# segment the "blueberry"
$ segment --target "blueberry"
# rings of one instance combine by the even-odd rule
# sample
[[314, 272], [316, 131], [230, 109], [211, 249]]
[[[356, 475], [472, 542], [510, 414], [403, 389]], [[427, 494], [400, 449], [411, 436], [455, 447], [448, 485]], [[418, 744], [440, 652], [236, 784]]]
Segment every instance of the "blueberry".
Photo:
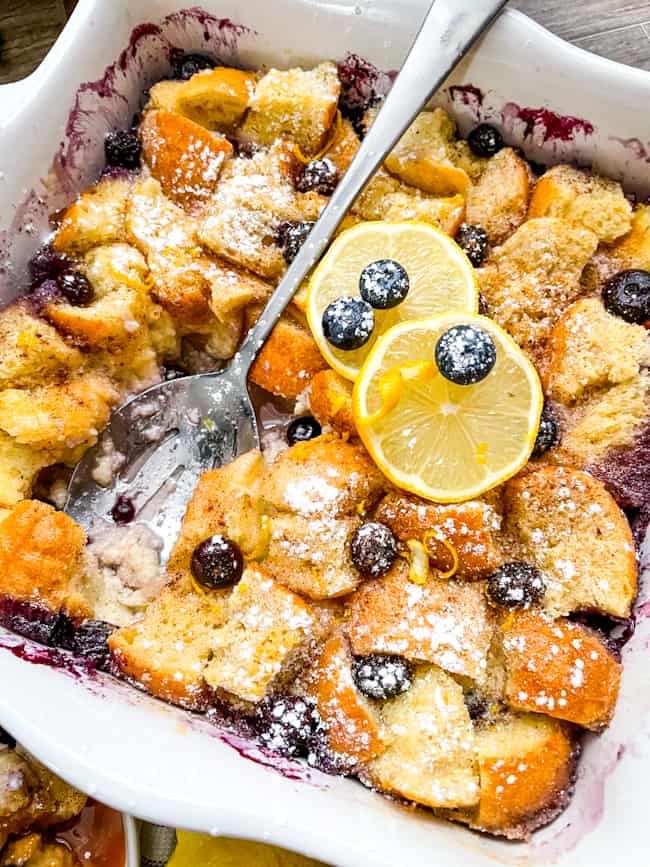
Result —
[[135, 169], [139, 167], [141, 155], [141, 145], [139, 140], [134, 132], [130, 130], [120, 130], [107, 133], [104, 142], [106, 161], [109, 166], [127, 169]]
[[310, 750], [311, 743], [322, 724], [314, 703], [307, 699], [291, 695], [281, 695], [267, 698], [263, 700], [257, 710], [257, 722], [260, 740], [262, 744], [278, 755], [289, 757], [306, 757]]
[[546, 588], [544, 577], [538, 569], [532, 565], [524, 562], [509, 562], [502, 565], [488, 577], [487, 586], [487, 592], [490, 599], [496, 604], [510, 608], [518, 608], [527, 607], [541, 601], [544, 595]]
[[479, 267], [484, 263], [488, 248], [488, 236], [486, 231], [480, 226], [463, 223], [459, 229], [455, 239], [457, 243], [465, 253], [474, 267]]
[[617, 274], [606, 283], [602, 291], [602, 296], [606, 309], [611, 313], [618, 316], [631, 323], [641, 324], [650, 318], [650, 272], [643, 270], [625, 270]]
[[347, 351], [358, 349], [368, 341], [374, 328], [374, 313], [372, 307], [365, 301], [350, 297], [344, 297], [331, 302], [326, 308], [323, 314], [322, 321], [323, 333], [328, 342], [339, 349]]
[[86, 277], [79, 272], [71, 270], [66, 270], [57, 279], [57, 283], [61, 293], [68, 302], [75, 306], [86, 306], [92, 302], [94, 297], [94, 291], [91, 284]]
[[207, 56], [199, 54], [183, 54], [179, 52], [172, 57], [172, 63], [173, 77], [177, 79], [186, 80], [190, 79], [193, 75], [202, 70], [215, 68], [216, 64], [214, 60]]
[[71, 267], [71, 260], [64, 254], [56, 252], [48, 245], [44, 245], [35, 254], [30, 261], [29, 266], [32, 286], [36, 287], [47, 280], [56, 280], [61, 273], [67, 270]]
[[287, 264], [291, 263], [302, 246], [314, 225], [314, 221], [285, 221], [279, 224], [277, 232], [277, 242], [283, 252], [284, 258]]
[[464, 702], [470, 717], [473, 722], [477, 722], [486, 719], [489, 715], [489, 704], [486, 697], [476, 690], [471, 689], [464, 693]]
[[471, 325], [457, 325], [444, 332], [438, 340], [435, 349], [435, 360], [441, 374], [450, 381], [458, 385], [468, 385], [477, 383], [485, 379], [496, 363], [496, 348], [490, 335], [482, 329]]
[[551, 409], [545, 404], [541, 415], [540, 422], [532, 455], [535, 459], [541, 457], [544, 453], [558, 445], [560, 440], [560, 434], [559, 427]]
[[136, 510], [133, 501], [125, 495], [119, 495], [116, 499], [115, 503], [111, 511], [111, 515], [115, 524], [125, 524], [129, 523], [134, 519]]
[[42, 315], [43, 313], [50, 304], [56, 303], [61, 301], [61, 292], [57, 280], [47, 279], [33, 290], [30, 296], [30, 302], [38, 315]]
[[298, 176], [296, 180], [296, 188], [301, 192], [307, 192], [312, 191], [324, 195], [330, 195], [335, 188], [338, 178], [336, 166], [329, 158], [315, 159], [308, 162]]
[[351, 560], [356, 569], [366, 578], [374, 578], [383, 576], [390, 570], [398, 554], [398, 542], [390, 528], [380, 522], [366, 522], [356, 529], [351, 540]]
[[376, 309], [390, 309], [400, 304], [407, 296], [409, 289], [409, 278], [407, 272], [400, 263], [390, 259], [382, 259], [371, 263], [362, 270], [359, 280], [359, 289], [362, 299]]
[[290, 423], [287, 429], [287, 440], [290, 445], [300, 442], [308, 441], [321, 435], [322, 429], [318, 421], [313, 416], [304, 416], [295, 419]]
[[467, 139], [470, 148], [475, 155], [479, 157], [488, 158], [493, 156], [504, 147], [504, 142], [500, 132], [494, 127], [488, 124], [484, 123], [479, 125], [470, 132]]
[[406, 691], [411, 687], [413, 679], [413, 671], [409, 662], [402, 657], [390, 655], [371, 654], [357, 657], [352, 662], [352, 677], [359, 691], [366, 696], [378, 700], [388, 700]]
[[74, 633], [72, 649], [77, 656], [87, 660], [102, 668], [107, 668], [110, 660], [110, 653], [108, 645], [108, 639], [116, 627], [103, 621], [95, 620], [84, 620]]
[[215, 534], [196, 546], [191, 556], [191, 571], [195, 579], [201, 584], [210, 589], [220, 589], [228, 587], [238, 582], [242, 575], [243, 569], [243, 558], [239, 547], [231, 540], [220, 534]]

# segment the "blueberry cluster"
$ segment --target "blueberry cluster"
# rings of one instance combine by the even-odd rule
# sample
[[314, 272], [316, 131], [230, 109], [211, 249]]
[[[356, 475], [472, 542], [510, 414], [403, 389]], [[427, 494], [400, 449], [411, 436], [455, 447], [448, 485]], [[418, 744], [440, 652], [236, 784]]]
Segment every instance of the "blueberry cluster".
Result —
[[367, 697], [382, 701], [391, 699], [406, 691], [411, 687], [413, 679], [413, 669], [409, 662], [401, 656], [372, 654], [357, 657], [353, 660], [352, 669], [353, 680], [361, 693]]
[[94, 292], [92, 286], [86, 277], [78, 271], [74, 269], [72, 261], [66, 256], [53, 250], [49, 245], [45, 245], [34, 256], [30, 262], [31, 283], [33, 300], [38, 305], [54, 302], [62, 299], [75, 306], [86, 306], [94, 300]]

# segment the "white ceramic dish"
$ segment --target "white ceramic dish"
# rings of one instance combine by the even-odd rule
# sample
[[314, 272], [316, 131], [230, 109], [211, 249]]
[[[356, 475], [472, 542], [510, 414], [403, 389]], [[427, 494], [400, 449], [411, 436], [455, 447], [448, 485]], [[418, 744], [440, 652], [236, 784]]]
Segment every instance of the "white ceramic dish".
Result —
[[[475, 835], [422, 813], [408, 811], [348, 780], [334, 779], [284, 763], [278, 772], [252, 746], [221, 734], [208, 724], [102, 676], [88, 676], [80, 669], [51, 667], [49, 658], [0, 629], [0, 721], [21, 736], [26, 746], [66, 779], [115, 807], [150, 820], [211, 832], [271, 841], [342, 867], [394, 867], [400, 865], [560, 864], [575, 867], [647, 863], [647, 805], [650, 801], [650, 668], [645, 659], [650, 636], [650, 607], [642, 590], [637, 631], [627, 648], [621, 699], [614, 723], [602, 737], [587, 739], [574, 802], [561, 818], [527, 844], [512, 845]], [[216, 48], [221, 57], [246, 64], [310, 62], [354, 52], [386, 70], [397, 68], [427, 5], [421, 0], [203, 0], [211, 15], [175, 15], [160, 28], [140, 28], [132, 40], [132, 29], [146, 21], [158, 24], [181, 5], [171, 0], [81, 0], [65, 31], [40, 68], [25, 81], [0, 89], [0, 297], [8, 299], [16, 293], [23, 263], [45, 232], [46, 218], [93, 178], [101, 161], [103, 133], [110, 127], [124, 125], [137, 105], [139, 89], [165, 71], [161, 58], [167, 39], [186, 49]], [[437, 99], [449, 105], [465, 130], [479, 115], [501, 124], [510, 142], [522, 144], [532, 159], [588, 162], [642, 192], [650, 191], [650, 158], [645, 107], [650, 97], [650, 74], [602, 60], [563, 43], [518, 13], [507, 12], [455, 74], [453, 83], [481, 89], [482, 105], [474, 89], [444, 90]], [[77, 89], [104, 76], [102, 87]], [[121, 59], [105, 77], [104, 70], [126, 49]], [[375, 83], [381, 88], [389, 80], [380, 74]], [[68, 124], [71, 105], [78, 109]]]

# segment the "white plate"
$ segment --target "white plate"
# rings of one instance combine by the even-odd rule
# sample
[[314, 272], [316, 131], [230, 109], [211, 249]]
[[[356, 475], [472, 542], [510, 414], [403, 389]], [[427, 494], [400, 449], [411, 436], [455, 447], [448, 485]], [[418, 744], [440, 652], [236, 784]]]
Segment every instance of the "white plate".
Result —
[[[342, 867], [387, 867], [557, 863], [585, 867], [648, 863], [647, 821], [650, 798], [650, 666], [647, 659], [650, 628], [641, 603], [638, 629], [625, 654], [626, 666], [617, 716], [605, 735], [587, 740], [574, 802], [561, 818], [526, 845], [502, 843], [402, 808], [348, 780], [334, 779], [284, 763], [284, 775], [250, 759], [265, 760], [252, 747], [224, 739], [210, 725], [104, 677], [91, 677], [21, 660], [8, 649], [0, 650], [0, 720], [42, 760], [68, 780], [114, 807], [150, 820], [215, 833], [272, 841]], [[311, 62], [355, 52], [386, 70], [397, 69], [427, 4], [420, 0], [204, 0], [203, 6], [228, 22], [177, 16], [162, 27], [141, 28], [129, 43], [134, 26], [150, 21], [157, 25], [179, 5], [169, 0], [81, 0], [67, 28], [40, 68], [25, 81], [0, 89], [0, 298], [12, 298], [21, 279], [21, 265], [46, 231], [46, 215], [58, 209], [91, 180], [101, 162], [103, 132], [128, 122], [142, 86], [162, 74], [165, 38], [186, 49], [217, 48], [222, 58], [247, 64]], [[650, 190], [649, 74], [606, 61], [567, 45], [519, 14], [507, 12], [453, 77], [456, 84], [477, 86], [485, 98], [479, 107], [469, 91], [443, 92], [438, 99], [452, 108], [465, 130], [479, 116], [502, 125], [510, 142], [521, 144], [532, 159], [589, 162], [635, 189]], [[98, 80], [126, 47], [124, 58], [104, 80], [101, 96], [80, 83]], [[29, 645], [0, 629], [0, 644]], [[65, 134], [71, 105], [78, 109], [69, 127], [76, 144]], [[251, 29], [236, 30], [233, 20]]]

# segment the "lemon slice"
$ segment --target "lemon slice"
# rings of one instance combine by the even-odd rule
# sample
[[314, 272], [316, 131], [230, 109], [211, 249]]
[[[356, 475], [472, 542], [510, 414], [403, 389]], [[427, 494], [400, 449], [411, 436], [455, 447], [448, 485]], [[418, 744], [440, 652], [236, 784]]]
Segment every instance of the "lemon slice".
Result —
[[[525, 465], [533, 449], [543, 403], [542, 389], [535, 368], [510, 337], [489, 318], [472, 314], [453, 312], [422, 320], [406, 322], [394, 326], [378, 341], [364, 363], [353, 390], [353, 412], [360, 437], [380, 469], [399, 487], [436, 502], [459, 502], [475, 497], [508, 479]], [[436, 344], [441, 335], [451, 327], [464, 324], [476, 326], [489, 333], [496, 348], [496, 364], [484, 379], [472, 385], [456, 385], [441, 375], [434, 364], [434, 373], [429, 372]]]
[[[393, 223], [374, 221], [361, 223], [341, 233], [330, 247], [311, 277], [307, 302], [307, 318], [314, 337], [325, 359], [342, 376], [354, 380], [368, 354], [379, 337], [397, 323], [430, 316], [452, 310], [475, 312], [478, 308], [478, 290], [474, 269], [460, 247], [448, 236], [430, 224], [419, 222], [401, 222]], [[410, 289], [407, 296], [398, 306], [387, 310], [375, 310], [375, 328], [369, 341], [361, 348], [349, 351], [337, 349], [326, 340], [322, 327], [323, 312], [330, 303], [341, 297], [359, 297], [359, 277], [365, 266], [380, 259], [391, 259], [400, 263], [408, 273]]]

